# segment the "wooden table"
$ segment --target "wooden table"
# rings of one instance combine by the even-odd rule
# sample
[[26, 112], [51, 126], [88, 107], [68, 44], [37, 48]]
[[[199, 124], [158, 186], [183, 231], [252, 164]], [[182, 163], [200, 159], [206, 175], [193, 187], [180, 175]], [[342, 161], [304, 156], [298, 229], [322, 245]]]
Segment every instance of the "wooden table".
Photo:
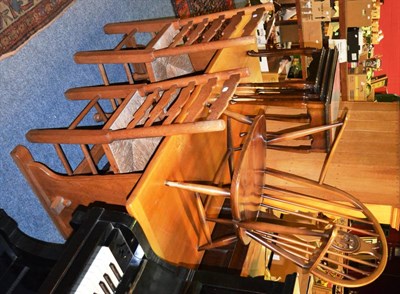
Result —
[[[213, 133], [176, 136], [165, 138], [161, 143], [142, 176], [128, 198], [126, 206], [127, 210], [140, 223], [153, 249], [157, 255], [171, 263], [194, 267], [201, 261], [203, 253], [197, 250], [198, 246], [205, 243], [202, 234], [193, 194], [163, 185], [166, 180], [177, 181], [212, 181], [218, 167], [226, 150], [226, 133], [222, 132]], [[209, 66], [206, 72], [210, 73], [233, 68], [250, 67], [251, 76], [247, 77], [244, 82], [254, 82], [261, 81], [261, 75], [258, 58], [250, 57], [245, 53], [249, 50], [256, 50], [255, 45], [224, 49], [218, 52]], [[239, 133], [243, 125], [233, 123], [234, 133]], [[219, 208], [212, 205], [208, 211]], [[241, 138], [233, 138], [237, 141]]]
[[[139, 221], [154, 251], [162, 258], [172, 263], [195, 267], [201, 260], [203, 253], [197, 250], [198, 246], [207, 243], [202, 233], [193, 193], [165, 186], [165, 180], [180, 182], [212, 181], [226, 151], [227, 141], [225, 132], [176, 136], [165, 138], [160, 145], [137, 184], [128, 197], [126, 207], [129, 213]], [[241, 82], [261, 82], [262, 78], [258, 58], [246, 56], [247, 50], [256, 50], [255, 46], [248, 46], [224, 49], [217, 53], [207, 70], [208, 73], [241, 67], [249, 67], [252, 74]], [[242, 141], [238, 134], [242, 131], [247, 131], [248, 127], [242, 124], [232, 122], [235, 146]], [[216, 216], [219, 211], [221, 202], [215, 201], [207, 209], [209, 215]], [[240, 111], [258, 112], [254, 106], [241, 106]]]

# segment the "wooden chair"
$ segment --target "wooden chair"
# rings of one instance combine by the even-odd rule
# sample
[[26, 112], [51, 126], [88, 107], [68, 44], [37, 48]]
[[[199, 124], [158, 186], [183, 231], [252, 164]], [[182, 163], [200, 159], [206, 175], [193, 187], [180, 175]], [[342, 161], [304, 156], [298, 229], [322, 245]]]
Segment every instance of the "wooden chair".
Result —
[[328, 70], [334, 61], [331, 56], [334, 50], [323, 48], [321, 49], [308, 48], [292, 49], [276, 49], [253, 51], [249, 51], [248, 54], [255, 57], [266, 56], [290, 56], [298, 54], [309, 56], [313, 58], [307, 70], [308, 74], [306, 78], [300, 79], [284, 80], [284, 81], [265, 83], [248, 83], [240, 84], [238, 91], [246, 88], [255, 90], [255, 93], [260, 95], [260, 98], [280, 98], [285, 99], [303, 98], [309, 100], [321, 99], [320, 93], [326, 91], [325, 87], [328, 79]]
[[[229, 244], [239, 239], [246, 244], [253, 240], [295, 263], [296, 265], [328, 282], [347, 287], [358, 287], [372, 282], [383, 272], [388, 254], [386, 240], [382, 229], [376, 219], [362, 203], [342, 190], [322, 183], [329, 161], [328, 159], [319, 181], [314, 181], [266, 167], [266, 145], [344, 125], [345, 121], [301, 131], [288, 133], [277, 137], [269, 138], [266, 134], [265, 116], [261, 115], [256, 117], [244, 142], [232, 179], [232, 183], [228, 189], [221, 186], [213, 186], [194, 183], [167, 181], [166, 185], [194, 192], [197, 200], [199, 214], [208, 243], [198, 249], [211, 249]], [[201, 200], [200, 194], [230, 198], [232, 214], [232, 219], [208, 218]], [[236, 228], [236, 234], [224, 237], [218, 240], [212, 240], [207, 221], [231, 225]], [[296, 183], [311, 193], [307, 193], [286, 189], [285, 184], [273, 185], [268, 182], [270, 177]]]
[[[334, 49], [322, 49], [314, 59], [318, 61], [311, 72], [308, 80], [294, 81], [286, 81], [274, 83], [254, 83], [240, 84], [231, 103], [236, 104], [245, 104], [264, 105], [271, 108], [285, 108], [299, 111], [293, 115], [288, 115], [277, 112], [267, 114], [267, 120], [274, 120], [290, 122], [296, 124], [301, 123], [311, 127], [332, 122], [338, 111], [338, 99], [341, 97], [335, 97], [333, 92], [336, 75], [338, 56], [338, 52], [336, 48]], [[328, 152], [333, 138], [331, 131], [315, 134], [314, 133], [311, 144], [308, 148], [300, 147], [298, 151], [317, 151]], [[294, 148], [289, 148], [290, 151], [296, 151]], [[295, 52], [301, 49], [291, 49]], [[314, 49], [308, 53], [314, 52]]]
[[[119, 64], [123, 65], [127, 80], [131, 84], [138, 80], [149, 80], [153, 82], [163, 80], [204, 70], [217, 50], [234, 46], [246, 45], [255, 43], [254, 31], [260, 21], [264, 20], [267, 13], [273, 9], [273, 4], [260, 5], [189, 18], [183, 19], [169, 19], [149, 20], [107, 24], [104, 29], [107, 34], [122, 34], [123, 38], [115, 48], [111, 50], [85, 51], [76, 53], [75, 58], [76, 63], [91, 64], [98, 64], [103, 81], [106, 86], [110, 83], [104, 64]], [[147, 43], [139, 46], [138, 41]], [[241, 29], [239, 34], [237, 28]]]
[[[143, 85], [108, 86], [75, 88], [67, 91], [66, 96], [73, 100], [89, 100], [88, 104], [73, 121], [68, 128], [32, 130], [27, 133], [27, 139], [34, 143], [48, 143], [53, 145], [66, 173], [60, 174], [54, 172], [42, 164], [35, 162], [27, 149], [19, 145], [12, 153], [13, 158], [54, 221], [65, 237], [72, 231], [68, 224], [72, 213], [79, 204], [88, 205], [94, 201], [103, 201], [111, 204], [124, 205], [127, 196], [138, 180], [149, 159], [157, 147], [162, 137], [171, 135], [218, 131], [225, 130], [225, 122], [219, 118], [228, 105], [241, 76], [248, 75], [247, 69], [239, 69]], [[93, 115], [98, 122], [88, 123]], [[139, 141], [151, 138], [150, 142]], [[105, 111], [108, 103], [108, 108], [110, 112]], [[82, 161], [76, 160], [83, 157]]]

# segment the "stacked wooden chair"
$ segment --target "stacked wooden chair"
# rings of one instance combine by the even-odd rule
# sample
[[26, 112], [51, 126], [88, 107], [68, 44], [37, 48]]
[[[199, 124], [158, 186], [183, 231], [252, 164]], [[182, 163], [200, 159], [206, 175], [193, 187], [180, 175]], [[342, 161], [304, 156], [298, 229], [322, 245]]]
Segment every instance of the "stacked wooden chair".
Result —
[[[281, 56], [292, 56], [297, 54], [312, 57], [313, 59], [307, 71], [308, 71], [307, 77], [300, 79], [296, 79], [265, 83], [251, 83], [241, 84], [239, 88], [249, 88], [254, 90], [255, 94], [259, 94], [258, 101], [267, 100], [266, 103], [270, 102], [278, 104], [279, 106], [290, 105], [290, 101], [303, 99], [304, 101], [311, 100], [320, 100], [326, 96], [326, 88], [331, 67], [335, 60], [332, 59], [335, 49], [327, 49], [324, 47], [321, 49], [308, 48], [292, 49], [277, 49], [253, 51], [248, 52], [249, 55], [255, 57], [264, 56], [268, 57]], [[242, 96], [238, 95], [238, 99]], [[268, 101], [270, 99], [273, 101]]]
[[[264, 4], [184, 19], [169, 19], [149, 20], [107, 24], [104, 29], [107, 34], [123, 34], [121, 41], [112, 50], [103, 50], [79, 52], [75, 54], [75, 62], [82, 64], [98, 64], [103, 83], [108, 85], [110, 80], [105, 65], [110, 64], [118, 64], [123, 66], [126, 76], [125, 82], [134, 83], [141, 80], [158, 81], [202, 71], [206, 68], [214, 55], [219, 49], [252, 44], [256, 43], [254, 31], [260, 21], [265, 19], [269, 11], [273, 10], [273, 4]], [[140, 42], [146, 43], [143, 46]]]

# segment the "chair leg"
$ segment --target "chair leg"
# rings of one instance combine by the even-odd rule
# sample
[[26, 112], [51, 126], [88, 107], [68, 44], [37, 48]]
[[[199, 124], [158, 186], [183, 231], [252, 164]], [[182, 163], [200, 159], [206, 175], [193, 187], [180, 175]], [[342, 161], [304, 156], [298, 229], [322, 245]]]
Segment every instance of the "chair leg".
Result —
[[253, 119], [250, 116], [238, 113], [238, 112], [231, 111], [227, 109], [224, 112], [224, 114], [228, 117], [245, 124], [251, 125], [253, 123]]
[[337, 148], [337, 146], [343, 134], [345, 128], [348, 122], [348, 117], [347, 113], [345, 113], [343, 119], [342, 118], [343, 123], [335, 137], [334, 141], [330, 149], [329, 153], [326, 157], [322, 168], [321, 171], [319, 179], [319, 184], [323, 184], [324, 181], [328, 170], [328, 168], [332, 160], [334, 154]]
[[311, 147], [307, 145], [290, 146], [280, 145], [268, 145], [267, 148], [281, 151], [285, 151], [299, 153], [310, 153], [311, 151]]
[[276, 137], [275, 138], [267, 139], [267, 144], [270, 143], [277, 143], [289, 140], [291, 140], [299, 138], [316, 133], [328, 130], [333, 128], [338, 127], [343, 125], [343, 122], [339, 122], [333, 124], [315, 127], [310, 128], [302, 130], [286, 133]]
[[305, 123], [310, 123], [311, 119], [310, 115], [308, 114], [300, 114], [292, 115], [270, 114], [266, 114], [266, 119], [269, 120], [290, 122]]
[[238, 240], [236, 234], [232, 234], [232, 235], [222, 237], [213, 241], [211, 244], [204, 245], [199, 247], [199, 250], [207, 250], [214, 249], [220, 247], [226, 246], [235, 242]]
[[196, 201], [196, 205], [197, 209], [200, 219], [202, 229], [205, 236], [207, 240], [208, 244], [210, 244], [212, 243], [211, 234], [209, 227], [206, 220], [206, 214], [202, 200], [199, 193], [196, 192], [195, 195]]
[[248, 55], [251, 56], [256, 57], [271, 56], [275, 56], [296, 55], [305, 55], [310, 56], [314, 53], [318, 53], [322, 51], [320, 49], [310, 48], [297, 48], [295, 49], [278, 49], [258, 50], [257, 52], [253, 50], [249, 51], [248, 50]]
[[209, 185], [196, 184], [192, 183], [178, 182], [171, 181], [167, 181], [166, 180], [165, 185], [182, 189], [194, 192], [208, 195], [217, 196], [229, 197], [230, 195], [230, 191], [226, 189]]

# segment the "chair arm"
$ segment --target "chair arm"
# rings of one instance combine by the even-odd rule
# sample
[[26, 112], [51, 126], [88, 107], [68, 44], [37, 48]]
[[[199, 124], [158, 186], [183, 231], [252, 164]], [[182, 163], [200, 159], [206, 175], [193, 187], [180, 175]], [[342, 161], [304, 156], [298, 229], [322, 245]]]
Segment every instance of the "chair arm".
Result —
[[223, 131], [225, 128], [225, 122], [222, 120], [215, 120], [213, 121], [201, 121], [190, 123], [167, 125], [162, 125], [140, 128], [113, 130], [91, 129], [42, 129], [30, 130], [26, 135], [27, 140], [33, 143], [69, 144], [108, 144], [120, 140], [126, 140], [138, 138], [144, 138], [168, 136], [175, 135]]

